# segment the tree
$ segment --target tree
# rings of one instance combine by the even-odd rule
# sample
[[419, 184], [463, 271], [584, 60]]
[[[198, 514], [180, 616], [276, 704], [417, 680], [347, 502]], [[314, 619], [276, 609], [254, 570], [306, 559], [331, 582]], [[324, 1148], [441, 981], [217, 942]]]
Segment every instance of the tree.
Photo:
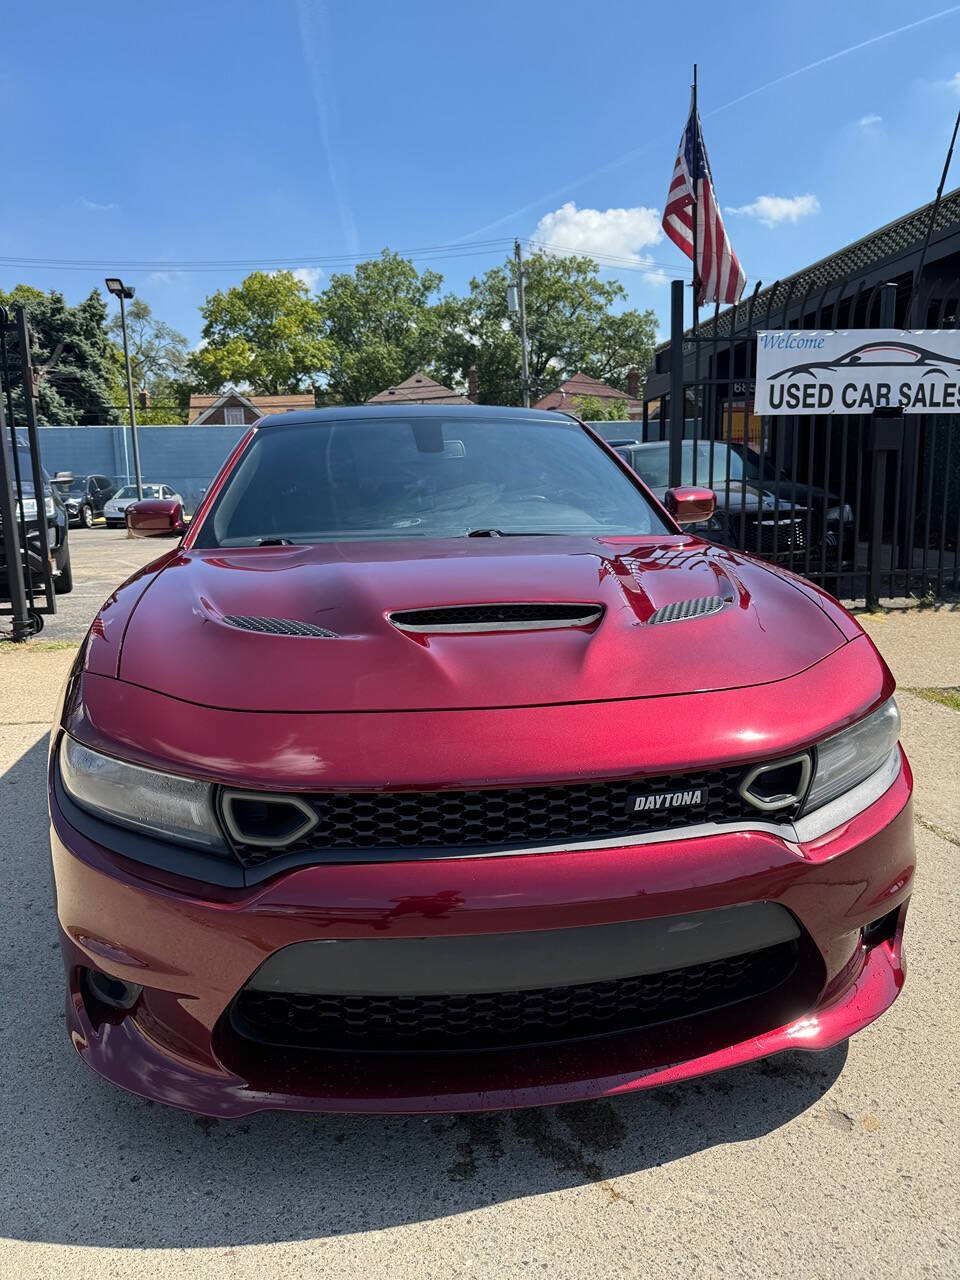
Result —
[[619, 421], [628, 420], [629, 416], [627, 403], [624, 399], [593, 396], [573, 397], [572, 405], [577, 415], [584, 421]]
[[431, 368], [438, 346], [441, 312], [433, 300], [442, 283], [442, 276], [430, 270], [419, 273], [413, 263], [384, 248], [379, 257], [359, 264], [352, 273], [335, 273], [320, 298], [325, 324], [325, 332], [332, 346], [332, 357], [323, 398], [331, 403], [360, 404], [419, 370]]
[[[620, 282], [600, 280], [598, 264], [587, 256], [558, 256], [540, 251], [525, 260], [525, 291], [532, 391], [535, 399], [579, 370], [623, 390], [630, 368], [646, 369], [652, 357], [656, 328], [653, 311], [613, 310], [627, 294]], [[471, 364], [478, 368], [481, 399], [486, 403], [519, 404], [521, 397], [521, 359], [518, 318], [507, 309], [507, 289], [514, 276], [512, 259], [472, 281], [466, 298], [446, 298], [442, 347], [437, 359], [438, 377], [462, 383]]]
[[[169, 382], [185, 379], [188, 368], [189, 344], [187, 338], [162, 321], [155, 319], [150, 304], [136, 297], [126, 309], [126, 325], [132, 374], [135, 390], [149, 392], [153, 398], [159, 388], [167, 389]], [[110, 322], [110, 333], [121, 347], [123, 338], [121, 317], [119, 311]]]
[[[101, 294], [96, 289], [78, 306], [68, 306], [63, 295], [56, 291], [44, 293], [30, 286], [18, 285], [7, 295], [0, 294], [0, 302], [9, 307], [24, 305], [31, 336], [31, 355], [36, 375], [35, 382], [38, 421], [43, 425], [110, 424], [119, 421], [114, 399], [116, 354], [107, 329], [107, 311]], [[20, 365], [16, 332], [8, 338], [8, 353], [15, 369]], [[18, 378], [14, 377], [14, 409], [19, 423], [22, 410], [22, 388]]]
[[[132, 378], [138, 400], [136, 414], [138, 423], [147, 425], [186, 422], [189, 399], [189, 344], [186, 337], [162, 321], [155, 319], [149, 304], [140, 299], [134, 299], [126, 309], [126, 319]], [[110, 331], [115, 340], [115, 377], [114, 400], [123, 421], [127, 421], [129, 412], [122, 344], [122, 322], [118, 311], [110, 322]], [[144, 392], [149, 399], [145, 408], [139, 401]]]
[[239, 286], [212, 294], [201, 307], [203, 345], [190, 358], [191, 373], [202, 389], [215, 392], [229, 384], [272, 395], [298, 392], [311, 387], [330, 364], [333, 347], [323, 336], [323, 316], [317, 300], [310, 295], [308, 287], [287, 270], [274, 273], [253, 272]]

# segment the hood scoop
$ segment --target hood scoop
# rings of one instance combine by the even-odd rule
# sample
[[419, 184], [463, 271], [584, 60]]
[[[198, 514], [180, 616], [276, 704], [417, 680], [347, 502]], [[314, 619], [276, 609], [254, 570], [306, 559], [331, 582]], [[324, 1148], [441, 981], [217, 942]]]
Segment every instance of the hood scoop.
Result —
[[468, 633], [539, 630], [594, 626], [602, 617], [603, 607], [599, 605], [537, 602], [514, 603], [444, 606], [390, 612], [388, 616], [391, 623], [402, 631], [419, 634]]
[[691, 619], [721, 611], [728, 602], [721, 596], [706, 596], [674, 602], [657, 609], [646, 619], [646, 625], [653, 625]]
[[296, 637], [339, 638], [338, 633], [314, 624], [296, 620], [244, 615], [223, 615], [222, 620], [225, 624], [244, 630], [261, 634]]

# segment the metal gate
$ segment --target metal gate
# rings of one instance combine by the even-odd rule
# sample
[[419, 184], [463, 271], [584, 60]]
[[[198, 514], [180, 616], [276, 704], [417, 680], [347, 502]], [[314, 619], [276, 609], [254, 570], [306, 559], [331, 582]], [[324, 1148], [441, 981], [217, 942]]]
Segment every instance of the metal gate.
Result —
[[11, 626], [7, 638], [22, 641], [42, 630], [45, 615], [57, 612], [50, 552], [51, 516], [56, 501], [42, 469], [35, 411], [29, 329], [23, 307], [16, 307], [12, 315], [0, 305], [0, 617], [10, 618]]
[[874, 602], [881, 596], [933, 596], [960, 589], [960, 415], [855, 414], [832, 416], [759, 417], [752, 412], [757, 331], [766, 329], [955, 328], [960, 307], [960, 281], [936, 279], [917, 291], [910, 276], [895, 283], [830, 284], [794, 297], [791, 281], [760, 290], [702, 324], [697, 335], [682, 332], [683, 282], [673, 282], [674, 323], [668, 368], [655, 368], [647, 382], [640, 443], [663, 442], [659, 454], [646, 447], [633, 450], [632, 464], [642, 473], [645, 463], [662, 477], [665, 445], [670, 483], [700, 484], [717, 492], [717, 515], [703, 535], [774, 562], [815, 581], [837, 596]]

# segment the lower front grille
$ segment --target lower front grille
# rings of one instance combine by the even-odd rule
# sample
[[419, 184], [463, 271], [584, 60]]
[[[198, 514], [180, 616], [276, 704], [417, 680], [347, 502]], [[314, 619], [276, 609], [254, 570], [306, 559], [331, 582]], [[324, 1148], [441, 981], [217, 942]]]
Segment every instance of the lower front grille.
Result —
[[768, 993], [785, 982], [796, 968], [798, 947], [794, 941], [693, 966], [615, 980], [541, 989], [471, 994], [414, 996], [298, 994], [244, 989], [235, 1000], [230, 1015], [234, 1031], [246, 1038], [268, 1046], [305, 1049], [389, 1052], [477, 1051], [559, 1043], [635, 1030], [704, 1013]]

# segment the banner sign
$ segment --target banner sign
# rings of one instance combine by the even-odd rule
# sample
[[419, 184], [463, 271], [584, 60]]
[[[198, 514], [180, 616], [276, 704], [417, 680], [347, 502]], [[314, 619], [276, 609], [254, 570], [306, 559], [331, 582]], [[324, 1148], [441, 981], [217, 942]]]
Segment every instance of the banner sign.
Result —
[[876, 409], [898, 409], [905, 413], [960, 413], [960, 330], [921, 330], [868, 329], [848, 331], [785, 330], [757, 332], [757, 358], [754, 412], [763, 415], [818, 414], [870, 414]]

